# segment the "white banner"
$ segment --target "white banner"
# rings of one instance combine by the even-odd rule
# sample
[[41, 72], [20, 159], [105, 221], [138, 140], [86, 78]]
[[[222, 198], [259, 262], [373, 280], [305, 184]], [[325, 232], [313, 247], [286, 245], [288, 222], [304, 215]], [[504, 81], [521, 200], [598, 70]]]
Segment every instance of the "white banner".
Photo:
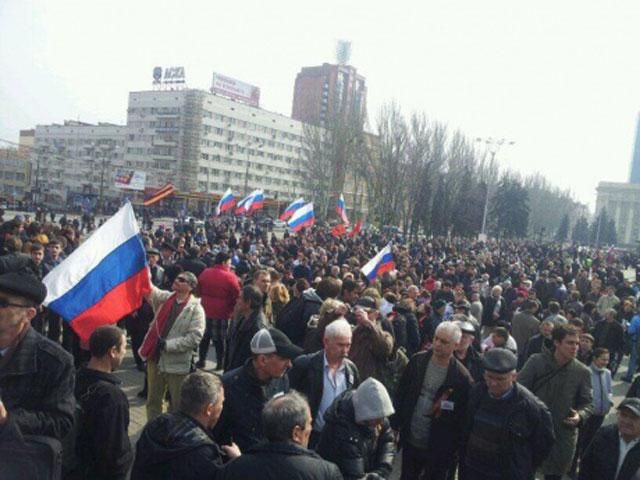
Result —
[[211, 92], [217, 94], [235, 99], [257, 107], [259, 107], [260, 89], [257, 87], [223, 75], [214, 72], [213, 74]]
[[123, 172], [117, 172], [115, 179], [115, 188], [143, 191], [145, 189], [146, 177], [146, 172], [142, 171], [127, 171]]

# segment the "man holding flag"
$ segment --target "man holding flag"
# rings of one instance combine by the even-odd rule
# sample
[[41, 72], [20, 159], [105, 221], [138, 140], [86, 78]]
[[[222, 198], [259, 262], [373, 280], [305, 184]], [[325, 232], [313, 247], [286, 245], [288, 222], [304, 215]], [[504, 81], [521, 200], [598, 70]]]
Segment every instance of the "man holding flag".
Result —
[[173, 292], [161, 290], [154, 286], [147, 298], [156, 315], [150, 326], [139, 352], [141, 357], [147, 360], [148, 393], [146, 406], [148, 421], [163, 414], [162, 402], [168, 389], [171, 398], [170, 411], [174, 411], [179, 407], [176, 403], [180, 396], [180, 389], [184, 379], [192, 369], [194, 351], [199, 345], [205, 331], [205, 313], [199, 298], [195, 297], [192, 293], [197, 287], [198, 281], [193, 273], [185, 271], [178, 274], [173, 283]]

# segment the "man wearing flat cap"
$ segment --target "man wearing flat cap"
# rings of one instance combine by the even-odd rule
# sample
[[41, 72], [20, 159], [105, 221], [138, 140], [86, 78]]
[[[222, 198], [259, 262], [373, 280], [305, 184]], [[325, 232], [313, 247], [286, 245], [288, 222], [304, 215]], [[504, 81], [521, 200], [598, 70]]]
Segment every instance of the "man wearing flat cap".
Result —
[[75, 403], [74, 396], [74, 376], [73, 359], [61, 346], [44, 337], [31, 328], [30, 322], [36, 315], [47, 294], [45, 285], [34, 276], [20, 273], [7, 273], [0, 276], [0, 400], [6, 409], [7, 415], [0, 419], [0, 438], [4, 428], [16, 428], [23, 434], [50, 436], [60, 440], [70, 431], [73, 424]]
[[603, 427], [598, 431], [585, 453], [580, 463], [579, 474], [579, 480], [601, 480], [605, 479], [626, 480], [637, 480], [640, 470], [640, 398], [626, 398], [619, 404], [617, 423]]
[[472, 388], [469, 399], [464, 440], [465, 447], [461, 464], [461, 478], [465, 480], [533, 480], [537, 468], [549, 453], [554, 440], [554, 433], [551, 415], [547, 407], [534, 396], [528, 389], [516, 383], [517, 356], [507, 349], [495, 348], [483, 354], [484, 382], [475, 384]]

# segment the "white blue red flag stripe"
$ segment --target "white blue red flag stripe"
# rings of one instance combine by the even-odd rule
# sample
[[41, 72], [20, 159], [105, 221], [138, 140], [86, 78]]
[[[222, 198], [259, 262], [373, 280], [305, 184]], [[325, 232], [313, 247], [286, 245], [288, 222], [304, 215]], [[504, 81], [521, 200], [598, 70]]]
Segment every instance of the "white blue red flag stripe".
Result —
[[379, 276], [388, 271], [395, 269], [395, 265], [390, 243], [381, 250], [368, 262], [361, 268], [361, 272], [367, 277], [369, 281], [374, 281]]
[[254, 190], [237, 204], [235, 214], [240, 215], [244, 214], [249, 215], [255, 211], [264, 207], [264, 195], [262, 190]]
[[306, 227], [314, 226], [315, 220], [313, 202], [307, 204], [296, 210], [288, 222], [288, 226], [293, 232], [297, 232]]
[[304, 201], [303, 197], [300, 197], [292, 202], [279, 217], [280, 220], [285, 221], [289, 219], [293, 215], [296, 210], [300, 208], [304, 205]]
[[247, 196], [242, 199], [238, 202], [236, 206], [235, 213], [237, 215], [241, 215], [245, 213], [245, 205], [250, 198], [250, 196]]
[[256, 211], [264, 207], [264, 195], [263, 190], [256, 190], [251, 194], [250, 198], [245, 205], [245, 210], [247, 215], [250, 215]]
[[235, 206], [236, 201], [234, 195], [229, 187], [220, 199], [216, 208], [216, 215], [220, 216], [219, 215], [231, 209]]
[[145, 250], [139, 234], [139, 229], [131, 204], [127, 202], [121, 209], [96, 231], [67, 258], [43, 279], [48, 291], [44, 304], [64, 318], [83, 341], [87, 341], [91, 334], [98, 326], [117, 322], [124, 316], [139, 308], [142, 303], [143, 295], [151, 291]]
[[338, 200], [337, 206], [336, 207], [336, 211], [342, 220], [342, 221], [345, 225], [349, 225], [349, 221], [346, 214], [346, 207], [344, 198], [343, 194], [341, 194]]

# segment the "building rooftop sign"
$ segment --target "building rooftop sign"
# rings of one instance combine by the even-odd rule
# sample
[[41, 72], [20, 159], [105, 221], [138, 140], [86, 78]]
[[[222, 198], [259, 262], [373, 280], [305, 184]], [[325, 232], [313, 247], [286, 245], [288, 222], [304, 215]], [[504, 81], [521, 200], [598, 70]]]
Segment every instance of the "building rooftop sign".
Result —
[[211, 93], [224, 96], [259, 108], [260, 88], [229, 77], [214, 72], [212, 80]]

